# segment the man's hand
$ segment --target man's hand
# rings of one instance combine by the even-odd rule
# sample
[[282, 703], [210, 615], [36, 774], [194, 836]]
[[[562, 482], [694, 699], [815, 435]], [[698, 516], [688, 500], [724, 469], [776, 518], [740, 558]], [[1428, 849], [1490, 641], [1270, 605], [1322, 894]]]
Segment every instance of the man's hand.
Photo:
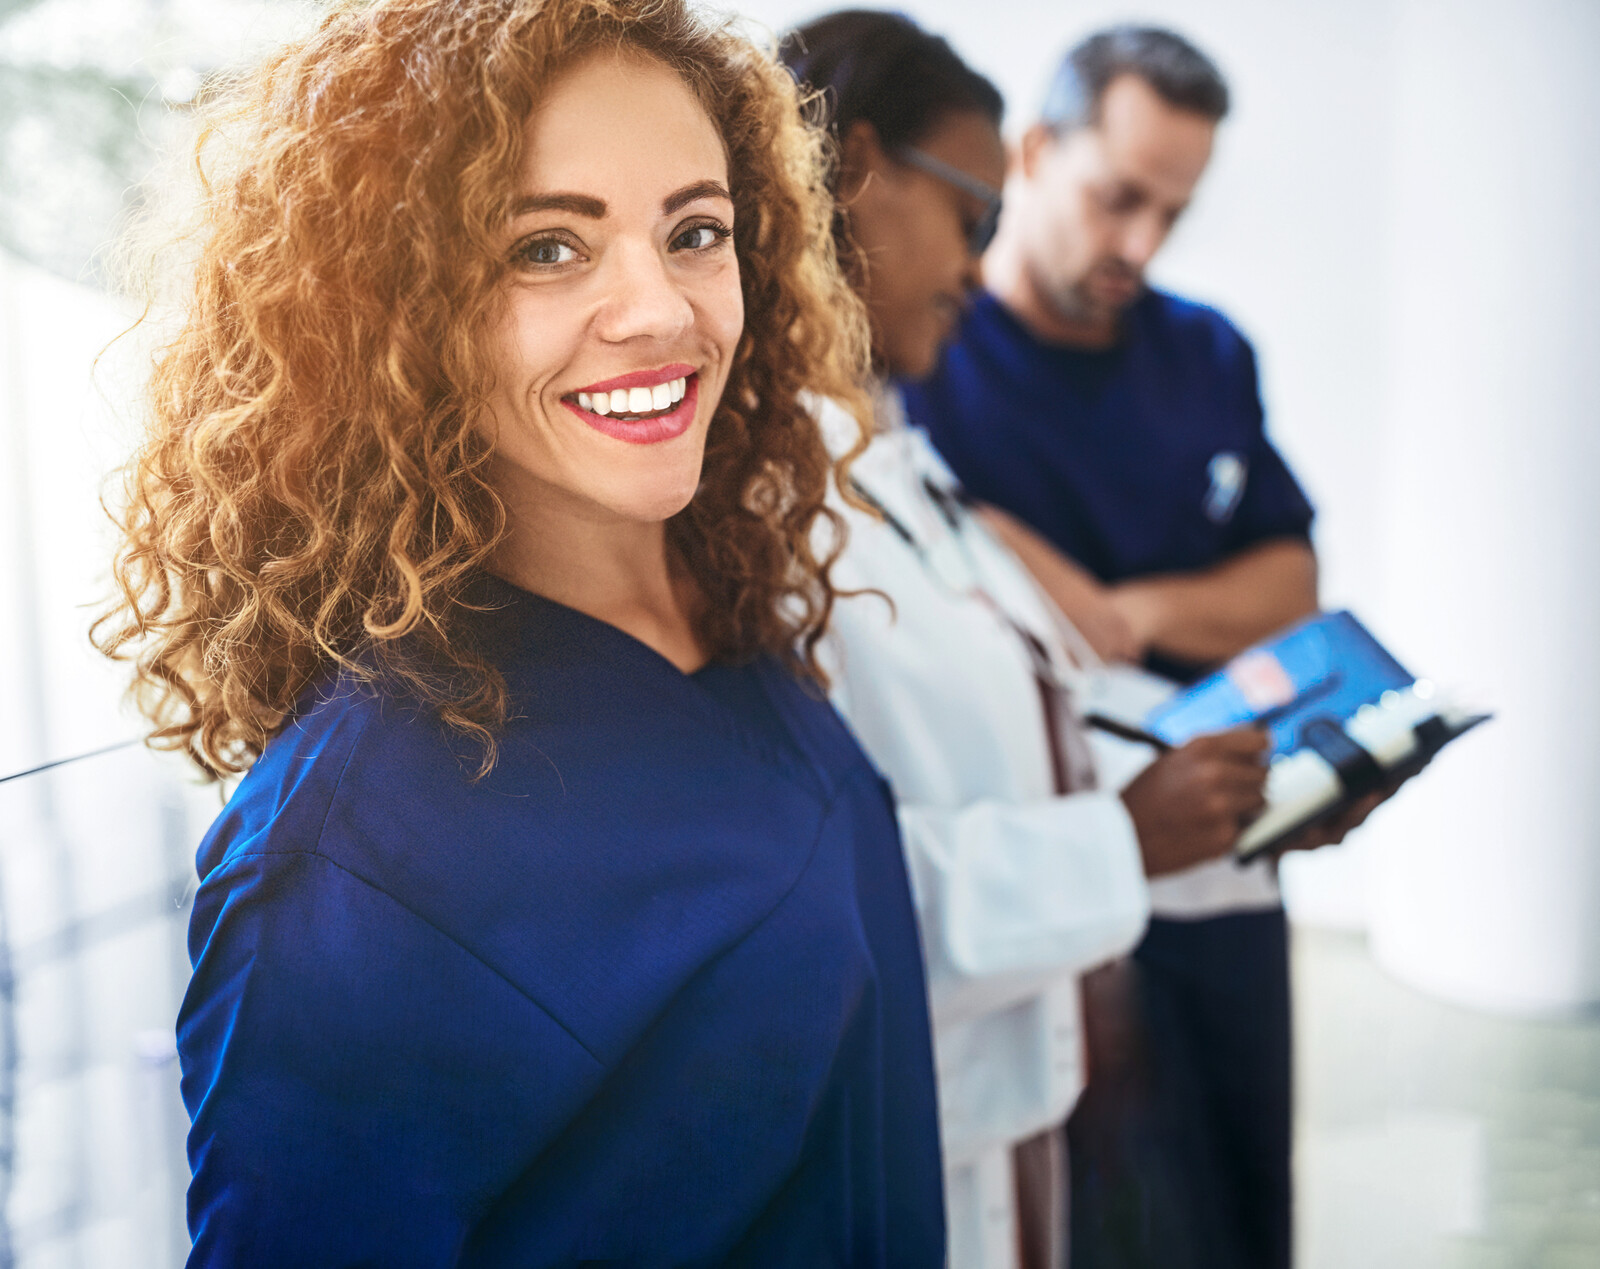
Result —
[[1312, 823], [1298, 830], [1273, 849], [1271, 853], [1277, 858], [1292, 851], [1312, 850], [1324, 846], [1341, 844], [1348, 834], [1365, 822], [1372, 812], [1394, 795], [1400, 787], [1428, 764], [1424, 763], [1402, 779], [1390, 781], [1383, 787], [1358, 800], [1332, 820]]
[[1392, 790], [1370, 794], [1353, 804], [1331, 821], [1306, 825], [1289, 836], [1271, 850], [1271, 854], [1278, 857], [1293, 851], [1304, 851], [1341, 843], [1349, 832], [1360, 826], [1375, 809], [1392, 794]]
[[1199, 737], [1160, 757], [1125, 787], [1121, 795], [1134, 824], [1147, 876], [1153, 878], [1230, 854], [1245, 824], [1265, 806], [1264, 789], [1269, 738], [1263, 731], [1245, 728]]
[[1298, 539], [1269, 540], [1243, 550], [1211, 568], [1192, 573], [1154, 575], [1107, 586], [1015, 517], [989, 505], [978, 511], [985, 524], [1020, 558], [1042, 589], [1076, 627], [1103, 661], [1140, 663], [1151, 650], [1198, 665], [1220, 663], [1282, 627], [1317, 610], [1316, 561], [1308, 544]]
[[1138, 635], [1124, 614], [1114, 602], [1110, 591], [1086, 576], [1085, 584], [1077, 594], [1070, 596], [1071, 608], [1057, 596], [1063, 593], [1059, 588], [1046, 591], [1103, 662], [1137, 664], [1143, 660], [1147, 645]]
[[1038, 534], [1005, 511], [984, 505], [978, 513], [987, 526], [1019, 557], [1039, 585], [1104, 662], [1139, 663], [1147, 649], [1112, 596], [1114, 592]]
[[1269, 634], [1317, 610], [1316, 562], [1309, 546], [1302, 539], [1270, 540], [1245, 549], [1211, 568], [1191, 573], [1146, 576], [1105, 588], [1106, 600], [1118, 611], [1142, 649], [1153, 650], [1199, 666], [1223, 662]]

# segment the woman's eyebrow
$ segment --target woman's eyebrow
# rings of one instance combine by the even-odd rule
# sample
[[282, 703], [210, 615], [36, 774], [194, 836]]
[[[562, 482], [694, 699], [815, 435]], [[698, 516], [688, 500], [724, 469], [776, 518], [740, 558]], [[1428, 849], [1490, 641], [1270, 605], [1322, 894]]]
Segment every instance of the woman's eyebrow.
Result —
[[[545, 194], [522, 196], [514, 202], [511, 209], [511, 218], [544, 211], [562, 211], [596, 220], [604, 219], [609, 211], [605, 201], [591, 195], [568, 192], [553, 192]], [[689, 184], [663, 198], [662, 209], [664, 215], [670, 215], [700, 198], [718, 198], [732, 202], [731, 192], [722, 183], [709, 179]]]
[[662, 205], [663, 215], [671, 215], [690, 203], [702, 198], [720, 198], [732, 203], [731, 193], [722, 183], [708, 179], [691, 184], [676, 191], [664, 198]]
[[594, 196], [575, 193], [557, 192], [546, 194], [524, 196], [516, 200], [511, 209], [512, 219], [534, 212], [549, 211], [562, 211], [596, 220], [604, 219], [608, 209], [605, 201]]

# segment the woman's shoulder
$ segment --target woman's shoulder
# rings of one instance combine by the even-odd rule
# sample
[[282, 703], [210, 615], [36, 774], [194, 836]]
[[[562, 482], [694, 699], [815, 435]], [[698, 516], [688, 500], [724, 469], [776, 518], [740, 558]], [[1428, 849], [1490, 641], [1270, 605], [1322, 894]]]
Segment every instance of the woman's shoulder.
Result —
[[364, 783], [374, 778], [392, 785], [396, 797], [414, 798], [441, 775], [436, 759], [444, 747], [437, 723], [417, 708], [347, 674], [307, 689], [301, 707], [275, 736], [240, 782], [200, 846], [196, 864], [202, 881], [231, 860], [244, 856], [316, 854], [329, 827], [329, 810], [353, 767], [360, 767]]
[[[607, 696], [605, 683], [588, 680], [557, 709], [547, 701], [510, 722], [500, 736], [500, 763], [482, 779], [443, 725], [369, 693], [326, 697], [277, 739], [237, 791], [205, 846], [190, 947], [198, 962], [214, 946], [257, 946], [266, 929], [303, 931], [330, 955], [360, 954], [385, 932], [444, 938], [566, 1024], [592, 1053], [613, 1059], [704, 964], [740, 942], [780, 907], [810, 866], [831, 815], [857, 794], [865, 760], [826, 704], [777, 666], [754, 666], [774, 712], [762, 732], [782, 718], [810, 761], [801, 779], [792, 764], [761, 761], [730, 727], [714, 725], [723, 703], [692, 704], [698, 685], [662, 671], [648, 702], [634, 692]], [[359, 910], [337, 897], [361, 895]]]
[[[380, 853], [396, 859], [413, 844], [394, 835], [448, 769], [448, 747], [436, 723], [370, 684], [342, 676], [308, 690], [296, 714], [271, 741], [235, 789], [200, 844], [195, 862], [200, 883], [188, 932], [193, 962], [235, 962], [246, 948], [258, 970], [270, 979], [282, 971], [280, 961], [343, 945], [357, 926], [375, 946], [416, 938], [431, 922], [421, 915], [403, 872], [375, 863]], [[362, 848], [362, 843], [379, 844], [380, 852]], [[459, 942], [435, 925], [435, 934]]]

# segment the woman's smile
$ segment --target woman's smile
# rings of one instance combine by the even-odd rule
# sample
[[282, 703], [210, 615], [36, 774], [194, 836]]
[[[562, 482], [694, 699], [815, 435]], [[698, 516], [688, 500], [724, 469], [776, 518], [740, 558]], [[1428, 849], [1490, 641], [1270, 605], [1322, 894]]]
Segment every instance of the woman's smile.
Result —
[[562, 397], [562, 404], [598, 432], [639, 446], [683, 436], [694, 421], [694, 413], [699, 404], [699, 374], [692, 372], [659, 382], [649, 387], [598, 387]]
[[674, 439], [688, 430], [696, 416], [699, 374], [689, 365], [678, 364], [651, 371], [637, 372], [593, 384], [561, 397], [561, 402], [587, 425], [604, 434], [631, 443], [646, 444]]

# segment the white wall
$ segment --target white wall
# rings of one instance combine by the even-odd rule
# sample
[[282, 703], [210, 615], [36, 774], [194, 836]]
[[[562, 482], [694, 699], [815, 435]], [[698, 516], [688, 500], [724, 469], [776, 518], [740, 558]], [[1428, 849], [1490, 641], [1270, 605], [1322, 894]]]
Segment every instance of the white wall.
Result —
[[[134, 748], [0, 785], [0, 1092], [16, 1097], [0, 1128], [14, 1130], [14, 1150], [0, 1154], [0, 1265], [135, 1269], [177, 1264], [185, 1246], [181, 1198], [187, 1174], [172, 1027], [187, 974], [184, 940], [194, 845], [218, 805], [216, 794], [196, 788], [176, 765]], [[104, 479], [131, 447], [129, 396], [130, 348], [93, 369], [99, 351], [129, 322], [129, 311], [89, 288], [62, 281], [0, 253], [0, 666], [0, 776], [139, 734], [136, 723], [118, 704], [127, 676], [91, 650], [88, 623], [107, 595], [111, 529], [97, 502]]]
[[1594, 489], [1600, 474], [1600, 165], [1600, 6], [1581, 0], [1527, 0], [1513, 7], [1484, 0], [1413, 0], [1397, 30], [1396, 53], [1406, 67], [1393, 131], [1389, 341], [1396, 352], [1385, 416], [1385, 619], [1443, 675], [1472, 681], [1501, 716], [1480, 739], [1444, 756], [1413, 796], [1396, 806], [1372, 874], [1374, 947], [1383, 963], [1420, 985], [1472, 1004], [1543, 1011], [1600, 999], [1600, 600], [1600, 504]]

